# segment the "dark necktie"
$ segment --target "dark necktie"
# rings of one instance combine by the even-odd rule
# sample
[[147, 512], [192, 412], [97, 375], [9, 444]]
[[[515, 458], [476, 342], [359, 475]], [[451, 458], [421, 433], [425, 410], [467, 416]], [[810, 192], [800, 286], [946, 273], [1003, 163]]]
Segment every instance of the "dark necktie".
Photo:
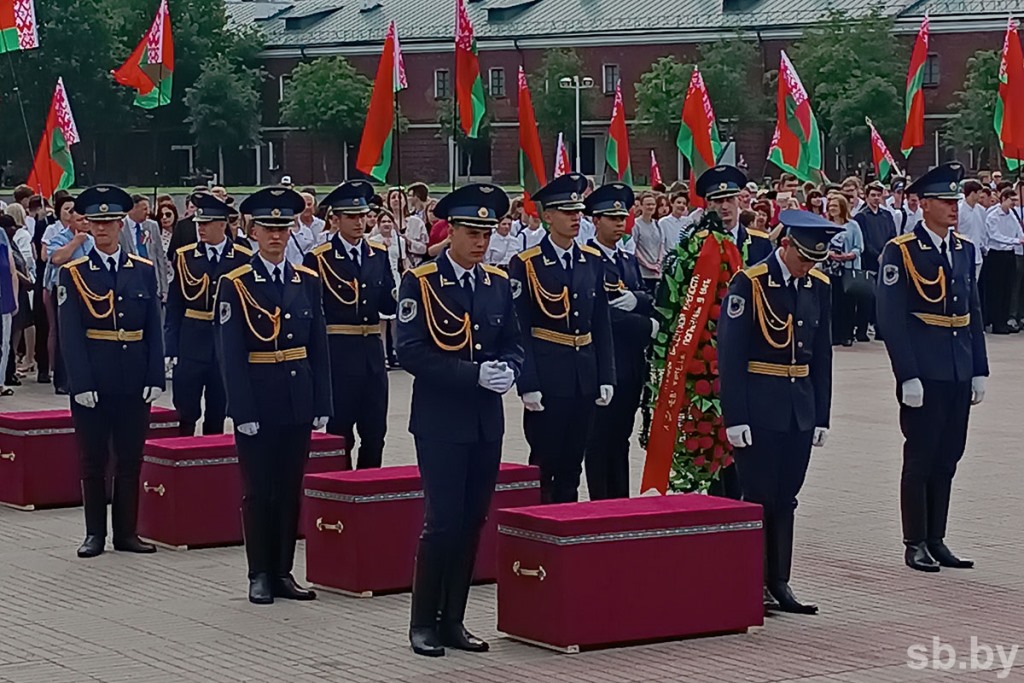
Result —
[[148, 248], [144, 241], [144, 233], [141, 224], [135, 224], [136, 244], [137, 254], [144, 258], [148, 258]]
[[473, 275], [471, 271], [467, 271], [462, 275], [461, 279], [463, 288], [468, 294], [472, 295], [473, 291]]
[[216, 249], [211, 248], [209, 251], [209, 260], [212, 266], [216, 266], [218, 262], [218, 254]]
[[281, 266], [275, 266], [272, 275], [272, 279], [277, 289], [279, 295], [283, 293], [283, 289], [284, 285], [282, 274], [282, 270]]
[[359, 258], [360, 254], [359, 253], [359, 249], [356, 247], [352, 247], [350, 250], [350, 255], [357, 267], [361, 266]]
[[571, 252], [566, 252], [562, 258], [565, 263], [565, 269], [568, 273], [572, 271], [572, 256]]
[[950, 261], [948, 255], [948, 249], [946, 240], [943, 240], [940, 247], [940, 253], [944, 261], [947, 266], [951, 266]]
[[116, 260], [113, 256], [107, 257], [107, 264], [108, 270], [112, 278], [116, 284], [117, 275]]

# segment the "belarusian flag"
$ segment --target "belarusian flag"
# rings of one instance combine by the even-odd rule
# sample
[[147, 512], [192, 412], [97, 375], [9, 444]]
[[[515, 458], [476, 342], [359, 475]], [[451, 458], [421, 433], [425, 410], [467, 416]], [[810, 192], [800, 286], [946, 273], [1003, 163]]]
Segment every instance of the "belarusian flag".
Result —
[[44, 132], [36, 152], [31, 173], [26, 183], [41, 195], [50, 199], [56, 190], [68, 188], [74, 184], [75, 175], [70, 146], [80, 141], [78, 133], [62, 78], [58, 78]]
[[893, 157], [879, 134], [875, 128], [870, 118], [865, 117], [865, 121], [869, 128], [870, 134], [872, 154], [878, 181], [884, 182], [888, 177], [894, 170], [898, 175], [902, 175]]
[[817, 121], [812, 111], [808, 95], [786, 53], [782, 50], [780, 69], [778, 77], [777, 110], [777, 124], [769, 151], [769, 160], [784, 170], [793, 174], [802, 181], [820, 182], [822, 178], [822, 144]]
[[924, 72], [927, 60], [929, 37], [929, 18], [927, 13], [923, 20], [915, 43], [907, 76], [905, 101], [906, 113], [906, 122], [900, 149], [907, 158], [913, 149], [924, 145], [924, 97], [923, 90]]
[[612, 116], [608, 132], [608, 139], [606, 149], [606, 161], [609, 167], [614, 173], [616, 180], [632, 185], [632, 176], [629, 149], [628, 133], [621, 90], [621, 80], [616, 85]]
[[145, 109], [150, 109], [169, 104], [171, 100], [174, 63], [174, 53], [171, 23], [168, 9], [167, 0], [162, 0], [149, 30], [122, 66], [111, 73], [118, 83], [136, 89], [135, 105]]
[[650, 183], [652, 187], [663, 184], [659, 165], [656, 158], [653, 148], [650, 152]]
[[477, 54], [477, 47], [472, 25], [469, 19], [463, 0], [456, 0], [457, 7], [455, 43], [456, 96], [458, 103], [460, 124], [463, 131], [469, 138], [478, 138], [480, 125], [485, 111], [485, 97]]
[[999, 73], [999, 89], [995, 107], [994, 126], [999, 138], [1002, 153], [1010, 170], [1016, 170], [1024, 159], [1024, 55], [1022, 51], [1016, 21], [1010, 18], [1004, 42]]
[[0, 53], [38, 48], [39, 44], [37, 25], [34, 6], [34, 0], [0, 0]]
[[572, 167], [565, 143], [563, 133], [559, 132], [556, 149], [556, 156], [553, 177], [557, 178], [572, 171]]
[[677, 146], [680, 152], [687, 160], [690, 166], [689, 192], [691, 205], [701, 207], [705, 205], [705, 201], [696, 194], [696, 178], [709, 168], [715, 165], [722, 149], [715, 116], [707, 90], [699, 69], [695, 66], [693, 70], [683, 106], [681, 127], [677, 139]]
[[519, 157], [520, 177], [524, 190], [524, 209], [530, 215], [538, 217], [539, 213], [531, 197], [532, 193], [547, 184], [541, 145], [531, 97], [523, 67], [520, 65], [518, 72], [519, 147]]
[[408, 86], [395, 23], [393, 20], [389, 26], [378, 67], [365, 122], [356, 164], [357, 169], [382, 183], [386, 181], [392, 158], [392, 147], [395, 124], [395, 94]]

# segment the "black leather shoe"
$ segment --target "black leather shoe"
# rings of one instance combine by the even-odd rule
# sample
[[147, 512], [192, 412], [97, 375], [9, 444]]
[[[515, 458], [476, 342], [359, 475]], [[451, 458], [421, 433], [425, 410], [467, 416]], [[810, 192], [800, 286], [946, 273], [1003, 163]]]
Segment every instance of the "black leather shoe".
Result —
[[142, 541], [136, 535], [122, 540], [115, 540], [113, 544], [116, 551], [146, 554], [156, 553], [157, 549], [154, 545]]
[[929, 553], [924, 543], [918, 543], [916, 544], [907, 544], [905, 555], [905, 562], [907, 566], [915, 570], [919, 571], [932, 573], [940, 571], [940, 567], [935, 561]]
[[487, 652], [489, 649], [489, 644], [485, 641], [475, 636], [466, 630], [463, 624], [441, 625], [440, 630], [442, 643], [447, 646], [456, 649], [471, 652]]
[[856, 336], [856, 341], [865, 343], [871, 341], [871, 340], [866, 334], [864, 335], [860, 335]]
[[813, 615], [818, 613], [818, 607], [813, 604], [805, 604], [798, 601], [793, 594], [788, 583], [779, 581], [768, 586], [768, 590], [778, 603], [777, 611], [787, 613]]
[[98, 556], [104, 552], [105, 544], [105, 537], [96, 535], [87, 535], [82, 544], [77, 551], [78, 558], [90, 558]]
[[769, 591], [766, 585], [763, 590], [763, 603], [766, 610], [775, 610], [779, 607], [778, 603]]
[[278, 598], [305, 601], [316, 600], [316, 595], [315, 591], [304, 588], [298, 585], [291, 574], [285, 576], [276, 578], [273, 584], [273, 595]]
[[850, 339], [846, 339], [841, 342], [842, 347], [852, 347], [854, 344], [854, 340]]
[[249, 578], [249, 592], [248, 597], [250, 602], [254, 604], [265, 605], [274, 604], [274, 595], [271, 586], [269, 575], [265, 573], [260, 573]]
[[974, 561], [967, 559], [961, 559], [954, 555], [944, 543], [939, 542], [937, 543], [927, 543], [927, 549], [931, 556], [940, 566], [949, 568], [970, 569], [974, 567]]
[[445, 656], [445, 650], [441, 643], [436, 627], [414, 627], [410, 627], [410, 643], [413, 650], [416, 654], [429, 657], [438, 657]]
[[51, 374], [47, 373], [40, 372], [37, 376], [37, 383], [44, 384], [49, 384], [51, 381]]

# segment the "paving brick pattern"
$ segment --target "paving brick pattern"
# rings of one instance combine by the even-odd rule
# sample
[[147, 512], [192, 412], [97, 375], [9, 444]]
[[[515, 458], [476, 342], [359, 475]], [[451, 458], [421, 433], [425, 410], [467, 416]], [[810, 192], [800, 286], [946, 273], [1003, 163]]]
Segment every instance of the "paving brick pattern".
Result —
[[[986, 402], [973, 416], [968, 452], [957, 476], [949, 541], [954, 550], [978, 561], [976, 570], [924, 575], [911, 572], [902, 565], [897, 495], [901, 453], [893, 382], [881, 344], [837, 350], [832, 432], [827, 447], [816, 449], [798, 513], [798, 544], [793, 586], [799, 596], [819, 602], [822, 612], [816, 617], [775, 616], [748, 634], [561, 655], [505, 639], [496, 632], [495, 587], [483, 586], [472, 590], [467, 626], [493, 643], [488, 655], [454, 653], [437, 661], [413, 656], [406, 643], [409, 595], [358, 599], [323, 593], [317, 602], [255, 607], [246, 602], [244, 551], [239, 547], [137, 556], [109, 552], [89, 562], [74, 557], [84, 530], [81, 509], [22, 512], [0, 507], [0, 681], [22, 683], [134, 682], [351, 681], [502, 683], [524, 681], [606, 683], [632, 681], [767, 682], [772, 681], [893, 683], [953, 680], [998, 680], [995, 671], [912, 669], [907, 665], [907, 646], [930, 645], [934, 636], [966, 655], [972, 635], [987, 646], [1024, 644], [1024, 545], [1020, 544], [1024, 472], [1020, 407], [1024, 402], [1024, 375], [1018, 338], [989, 338], [993, 373]], [[412, 440], [406, 431], [411, 378], [401, 372], [391, 374], [392, 409], [385, 463], [414, 463]], [[39, 409], [67, 405], [47, 387], [27, 385], [13, 398], [0, 399], [1, 409]], [[507, 461], [524, 462], [526, 457], [519, 404], [508, 398]], [[1024, 680], [1024, 653], [1003, 680]], [[633, 458], [634, 481], [638, 481], [643, 458], [637, 448]], [[303, 550], [300, 542], [296, 574], [304, 577]], [[665, 590], [682, 590], [669, 576], [663, 578]]]

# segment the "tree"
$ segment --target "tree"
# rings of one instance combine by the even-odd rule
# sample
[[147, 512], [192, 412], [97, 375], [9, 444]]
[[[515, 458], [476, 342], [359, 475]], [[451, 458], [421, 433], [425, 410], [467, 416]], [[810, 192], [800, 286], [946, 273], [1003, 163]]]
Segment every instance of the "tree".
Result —
[[682, 108], [689, 82], [693, 69], [693, 65], [680, 63], [672, 56], [659, 58], [652, 66], [650, 70], [642, 74], [639, 82], [635, 83], [637, 108], [636, 115], [641, 129], [667, 140], [674, 140], [679, 132]]
[[216, 154], [220, 180], [224, 183], [223, 148], [240, 148], [253, 146], [259, 141], [260, 115], [259, 72], [234, 65], [229, 57], [222, 55], [210, 59], [193, 86], [187, 89], [185, 99], [189, 112], [187, 120], [190, 124], [190, 131], [195, 137], [201, 159], [210, 162], [210, 154]]
[[700, 46], [700, 59], [698, 63], [719, 125], [734, 132], [741, 126], [764, 115], [763, 106], [767, 100], [763, 97], [761, 78], [755, 77], [762, 69], [761, 59], [757, 46], [737, 36], [729, 39], [724, 39]]
[[[453, 100], [449, 98], [441, 98], [435, 102], [435, 118], [439, 127], [435, 137], [440, 140], [447, 141], [451, 136], [453, 128]], [[457, 142], [461, 147], [469, 148], [479, 145], [489, 145], [490, 140], [492, 116], [490, 110], [486, 110], [480, 124], [478, 137], [474, 139], [467, 136], [460, 126], [454, 126]]]
[[333, 139], [344, 144], [358, 144], [365, 121], [366, 109], [372, 89], [372, 82], [343, 57], [323, 57], [296, 67], [285, 90], [281, 111], [282, 121], [289, 125], [297, 126]]
[[955, 93], [956, 100], [949, 105], [949, 110], [955, 115], [943, 125], [942, 134], [947, 143], [962, 150], [974, 150], [978, 159], [998, 159], [998, 141], [993, 125], [994, 110], [998, 92], [998, 76], [1001, 56], [999, 51], [976, 51], [967, 61], [967, 69], [963, 89]]
[[[567, 140], [575, 140], [576, 130], [575, 94], [573, 90], [561, 88], [559, 83], [562, 78], [577, 76], [581, 79], [586, 76], [583, 60], [574, 49], [550, 49], [545, 51], [540, 67], [528, 76], [538, 127], [542, 137], [552, 140], [561, 132], [565, 134]], [[589, 118], [592, 104], [590, 91], [584, 89], [581, 93], [580, 108], [580, 117], [583, 121]]]

